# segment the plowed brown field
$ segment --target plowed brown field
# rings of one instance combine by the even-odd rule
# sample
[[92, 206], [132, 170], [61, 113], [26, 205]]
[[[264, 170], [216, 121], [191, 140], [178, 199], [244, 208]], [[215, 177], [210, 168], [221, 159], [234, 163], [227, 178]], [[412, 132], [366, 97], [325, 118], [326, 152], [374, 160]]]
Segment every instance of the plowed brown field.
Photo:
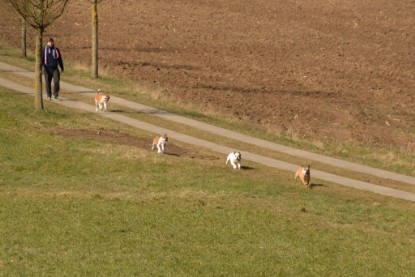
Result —
[[[264, 126], [275, 133], [306, 139], [350, 141], [366, 144], [397, 147], [405, 151], [415, 152], [415, 1], [323, 0], [312, 1], [284, 0], [208, 0], [194, 1], [172, 0], [145, 1], [139, 0], [104, 0], [98, 7], [100, 26], [100, 67], [120, 78], [137, 81], [139, 85], [158, 92], [161, 97], [189, 107], [196, 107], [202, 112], [229, 115], [239, 119]], [[91, 25], [89, 1], [72, 1], [64, 14], [53, 26], [48, 28], [45, 36], [54, 36], [66, 63], [90, 64], [90, 41]], [[20, 47], [20, 21], [4, 1], [0, 1], [0, 43]], [[34, 48], [33, 30], [29, 37], [29, 47]]]

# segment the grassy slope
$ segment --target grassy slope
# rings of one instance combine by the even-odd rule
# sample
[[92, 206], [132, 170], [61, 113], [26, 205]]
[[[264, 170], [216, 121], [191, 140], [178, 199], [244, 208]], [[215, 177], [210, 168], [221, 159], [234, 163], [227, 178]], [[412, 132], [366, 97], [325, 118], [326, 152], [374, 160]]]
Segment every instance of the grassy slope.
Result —
[[[110, 94], [151, 106], [199, 120], [249, 135], [289, 146], [346, 160], [370, 166], [400, 173], [408, 175], [415, 176], [415, 155], [409, 153], [403, 149], [391, 148], [381, 148], [377, 146], [369, 147], [355, 144], [351, 142], [333, 141], [331, 143], [298, 139], [293, 139], [275, 135], [257, 126], [248, 126], [244, 121], [237, 121], [233, 118], [229, 118], [206, 116], [198, 112], [186, 110], [168, 103], [154, 99], [136, 83], [123, 82], [117, 79], [102, 75], [98, 80], [91, 80], [89, 72], [80, 66], [74, 67], [70, 64], [66, 64], [66, 69], [62, 80], [75, 84], [92, 88], [101, 88]], [[6, 62], [33, 71], [33, 56], [29, 55], [28, 59], [20, 59], [20, 53], [15, 50], [6, 46], [0, 46], [0, 61]], [[85, 100], [85, 95], [80, 94], [66, 93], [63, 90], [62, 95], [69, 99]], [[28, 85], [33, 85], [32, 81], [22, 77], [17, 77], [12, 73], [1, 73], [0, 75], [14, 76], [21, 83]], [[387, 186], [396, 187], [412, 192], [413, 189], [403, 187], [392, 183]], [[303, 161], [302, 159], [301, 163], [312, 163], [314, 169], [316, 161]], [[326, 170], [331, 165], [324, 165], [320, 170]], [[115, 105], [111, 104], [111, 108], [118, 109]], [[295, 158], [290, 162], [299, 163]], [[159, 124], [156, 120], [152, 119], [154, 124]], [[133, 112], [134, 116], [143, 116]], [[373, 180], [374, 183], [381, 183], [377, 180]], [[366, 180], [368, 178], [359, 178], [357, 179]], [[338, 174], [336, 170], [331, 173]], [[357, 176], [349, 176], [353, 178], [357, 178]], [[167, 123], [168, 127], [172, 123]], [[89, 104], [91, 101], [88, 97]]]
[[414, 268], [415, 242], [413, 238], [414, 204], [408, 202], [344, 188], [331, 184], [305, 191], [289, 172], [282, 172], [251, 164], [252, 170], [234, 172], [220, 160], [194, 159], [157, 154], [144, 149], [95, 141], [87, 138], [68, 138], [56, 136], [55, 127], [66, 128], [99, 129], [103, 127], [143, 138], [151, 134], [106, 121], [96, 115], [67, 109], [48, 102], [44, 111], [34, 113], [32, 97], [0, 88], [0, 221], [0, 273], [5, 276], [24, 275], [74, 276], [81, 275], [159, 275], [163, 276], [204, 275], [220, 275], [255, 276], [294, 275], [411, 276]]

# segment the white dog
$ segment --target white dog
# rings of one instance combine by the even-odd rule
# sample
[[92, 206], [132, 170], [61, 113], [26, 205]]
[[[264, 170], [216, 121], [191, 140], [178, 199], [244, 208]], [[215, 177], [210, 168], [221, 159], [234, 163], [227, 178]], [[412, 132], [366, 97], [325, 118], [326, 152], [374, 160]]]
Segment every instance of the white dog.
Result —
[[241, 164], [240, 164], [242, 157], [241, 158], [241, 153], [236, 151], [232, 151], [227, 157], [226, 163], [227, 165], [229, 161], [235, 170], [236, 168], [240, 169], [241, 168]]
[[150, 149], [154, 150], [155, 146], [157, 147], [158, 153], [164, 153], [165, 144], [168, 142], [168, 137], [166, 133], [165, 133], [160, 136], [157, 136], [153, 138], [152, 148]]

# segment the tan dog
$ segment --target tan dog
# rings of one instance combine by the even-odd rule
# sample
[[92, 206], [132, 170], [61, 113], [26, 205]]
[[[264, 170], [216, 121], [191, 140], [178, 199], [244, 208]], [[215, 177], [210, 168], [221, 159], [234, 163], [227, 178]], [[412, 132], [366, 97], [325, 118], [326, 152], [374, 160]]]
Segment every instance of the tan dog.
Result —
[[102, 111], [106, 111], [107, 109], [107, 102], [109, 101], [110, 97], [109, 95], [99, 92], [101, 91], [99, 88], [95, 97], [95, 101], [96, 111], [100, 110]]
[[303, 166], [299, 168], [298, 168], [295, 174], [295, 180], [298, 176], [302, 182], [304, 186], [309, 187], [310, 183], [311, 176], [310, 171], [310, 165], [307, 166], [309, 167], [305, 167]]
[[152, 148], [150, 149], [154, 150], [154, 147], [157, 146], [158, 152], [159, 153], [163, 153], [164, 151], [164, 147], [165, 145], [168, 141], [168, 137], [166, 133], [165, 133], [160, 136], [157, 136], [153, 138]]

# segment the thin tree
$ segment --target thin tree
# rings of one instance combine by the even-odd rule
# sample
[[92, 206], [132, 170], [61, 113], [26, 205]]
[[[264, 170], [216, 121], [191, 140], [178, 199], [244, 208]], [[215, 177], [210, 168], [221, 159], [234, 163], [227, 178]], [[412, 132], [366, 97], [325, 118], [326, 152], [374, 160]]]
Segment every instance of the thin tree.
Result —
[[98, 23], [98, 4], [103, 1], [101, 0], [89, 0], [91, 3], [91, 7], [92, 29], [92, 33], [91, 37], [92, 45], [92, 57], [91, 76], [93, 78], [98, 78], [98, 65], [99, 61], [98, 54]]
[[27, 57], [27, 21], [23, 16], [22, 19], [22, 43], [21, 48], [22, 46], [21, 52], [22, 50], [22, 55], [23, 57]]
[[48, 26], [51, 24], [62, 15], [67, 5], [70, 0], [7, 0], [13, 7], [27, 22], [30, 26], [34, 28], [36, 32], [35, 55], [36, 59], [35, 66], [35, 109], [39, 110], [43, 109], [42, 88], [42, 65], [43, 63], [42, 58], [43, 34]]

